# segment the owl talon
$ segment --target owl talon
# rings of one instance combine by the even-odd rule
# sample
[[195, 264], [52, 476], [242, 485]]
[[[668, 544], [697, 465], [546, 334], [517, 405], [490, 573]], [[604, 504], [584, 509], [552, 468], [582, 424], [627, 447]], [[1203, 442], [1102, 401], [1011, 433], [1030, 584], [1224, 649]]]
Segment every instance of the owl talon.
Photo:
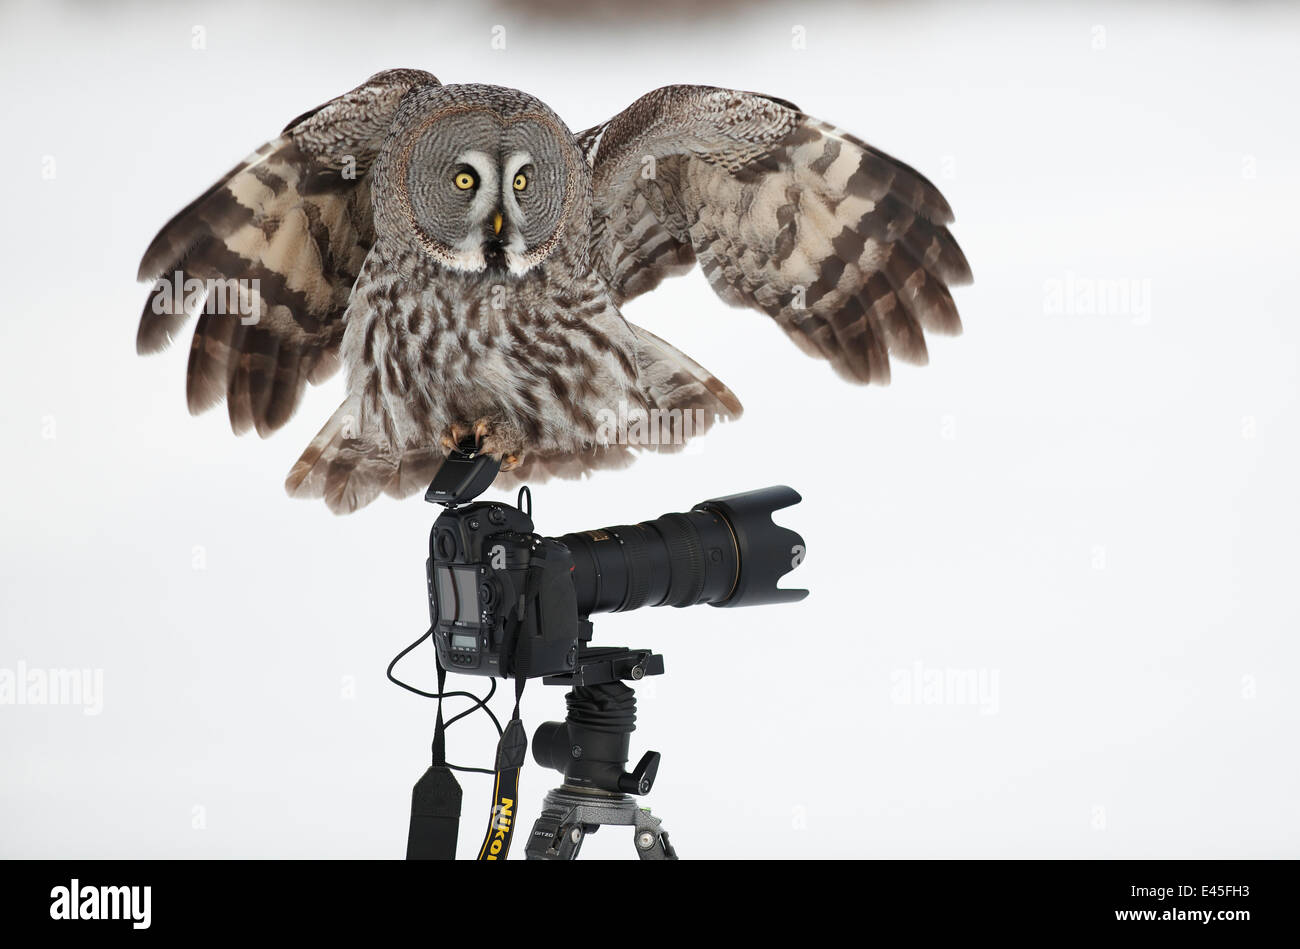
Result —
[[508, 423], [494, 421], [488, 418], [481, 418], [472, 425], [479, 452], [501, 460], [503, 470], [508, 471], [520, 464], [524, 453], [522, 437], [517, 429]]
[[517, 430], [507, 424], [498, 424], [487, 418], [480, 418], [471, 425], [449, 424], [439, 442], [448, 452], [460, 450], [461, 445], [472, 433], [476, 452], [490, 455], [502, 461], [502, 470], [510, 470], [522, 464], [523, 452], [522, 440]]
[[440, 444], [450, 452], [458, 450], [461, 443], [467, 435], [469, 430], [464, 426], [458, 424], [452, 423], [447, 428], [440, 440]]

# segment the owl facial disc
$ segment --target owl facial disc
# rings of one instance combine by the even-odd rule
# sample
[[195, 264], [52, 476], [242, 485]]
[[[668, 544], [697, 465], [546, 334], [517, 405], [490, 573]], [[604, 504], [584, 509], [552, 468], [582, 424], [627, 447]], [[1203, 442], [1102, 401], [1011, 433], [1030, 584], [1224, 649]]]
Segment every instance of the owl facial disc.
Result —
[[395, 158], [394, 181], [402, 190], [411, 231], [427, 252], [452, 269], [474, 273], [490, 270], [522, 277], [548, 256], [559, 241], [570, 212], [577, 180], [576, 153], [571, 134], [544, 111], [528, 108], [517, 110], [455, 104], [427, 115], [410, 130]]

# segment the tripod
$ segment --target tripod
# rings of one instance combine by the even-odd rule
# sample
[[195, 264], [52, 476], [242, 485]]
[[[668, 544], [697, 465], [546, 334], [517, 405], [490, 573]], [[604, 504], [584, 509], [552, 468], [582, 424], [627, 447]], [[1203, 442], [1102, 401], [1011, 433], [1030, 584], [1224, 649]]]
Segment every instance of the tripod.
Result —
[[536, 819], [526, 846], [527, 860], [575, 860], [585, 837], [603, 826], [632, 826], [637, 856], [643, 860], [677, 860], [660, 820], [641, 807], [633, 795], [645, 795], [651, 791], [661, 757], [657, 751], [646, 752], [631, 772], [626, 772], [631, 733], [635, 727], [635, 693], [624, 681], [663, 673], [662, 657], [649, 651], [620, 648], [581, 649], [574, 673], [544, 678], [544, 684], [569, 684], [565, 722], [547, 722], [538, 727], [531, 742], [536, 763], [562, 772], [565, 784], [547, 793], [540, 816]]

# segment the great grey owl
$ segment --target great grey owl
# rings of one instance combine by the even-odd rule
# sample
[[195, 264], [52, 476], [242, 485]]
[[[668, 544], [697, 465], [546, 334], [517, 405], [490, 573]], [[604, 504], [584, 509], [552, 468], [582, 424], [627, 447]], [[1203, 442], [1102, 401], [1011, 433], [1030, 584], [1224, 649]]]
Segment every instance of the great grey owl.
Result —
[[[306, 387], [347, 366], [347, 398], [294, 465], [285, 486], [295, 496], [322, 497], [335, 512], [351, 512], [384, 492], [400, 497], [425, 486], [450, 448], [468, 436], [504, 462], [501, 483], [622, 465], [640, 448], [665, 448], [646, 418], [700, 420], [693, 433], [741, 412], [740, 402], [718, 379], [671, 345], [622, 318], [619, 305], [698, 263], [722, 300], [766, 312], [801, 347], [856, 383], [889, 381], [889, 354], [919, 364], [928, 359], [923, 331], [957, 334], [961, 322], [946, 286], [970, 281], [968, 264], [946, 227], [953, 215], [939, 191], [916, 171], [779, 98], [711, 87], [676, 85], [653, 91], [607, 122], [575, 136], [546, 104], [517, 90], [483, 85], [443, 85], [426, 71], [388, 70], [295, 120], [167, 223], [145, 252], [138, 277], [156, 282], [137, 332], [140, 353], [158, 352], [198, 313], [188, 364], [187, 397], [192, 413], [226, 400], [233, 429], [267, 435], [288, 421]], [[610, 424], [620, 411], [632, 424]]]

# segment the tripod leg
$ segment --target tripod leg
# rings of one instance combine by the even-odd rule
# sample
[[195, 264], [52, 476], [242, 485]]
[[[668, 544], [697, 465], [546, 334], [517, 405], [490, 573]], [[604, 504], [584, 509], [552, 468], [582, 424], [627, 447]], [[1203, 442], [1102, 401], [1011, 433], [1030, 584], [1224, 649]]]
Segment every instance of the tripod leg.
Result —
[[576, 859], [585, 835], [584, 829], [581, 825], [568, 821], [572, 809], [545, 806], [542, 813], [535, 822], [525, 850], [526, 860], [571, 860]]
[[678, 860], [675, 850], [669, 842], [668, 833], [661, 828], [661, 820], [651, 814], [648, 808], [637, 808], [635, 816], [634, 839], [638, 856], [642, 860]]

